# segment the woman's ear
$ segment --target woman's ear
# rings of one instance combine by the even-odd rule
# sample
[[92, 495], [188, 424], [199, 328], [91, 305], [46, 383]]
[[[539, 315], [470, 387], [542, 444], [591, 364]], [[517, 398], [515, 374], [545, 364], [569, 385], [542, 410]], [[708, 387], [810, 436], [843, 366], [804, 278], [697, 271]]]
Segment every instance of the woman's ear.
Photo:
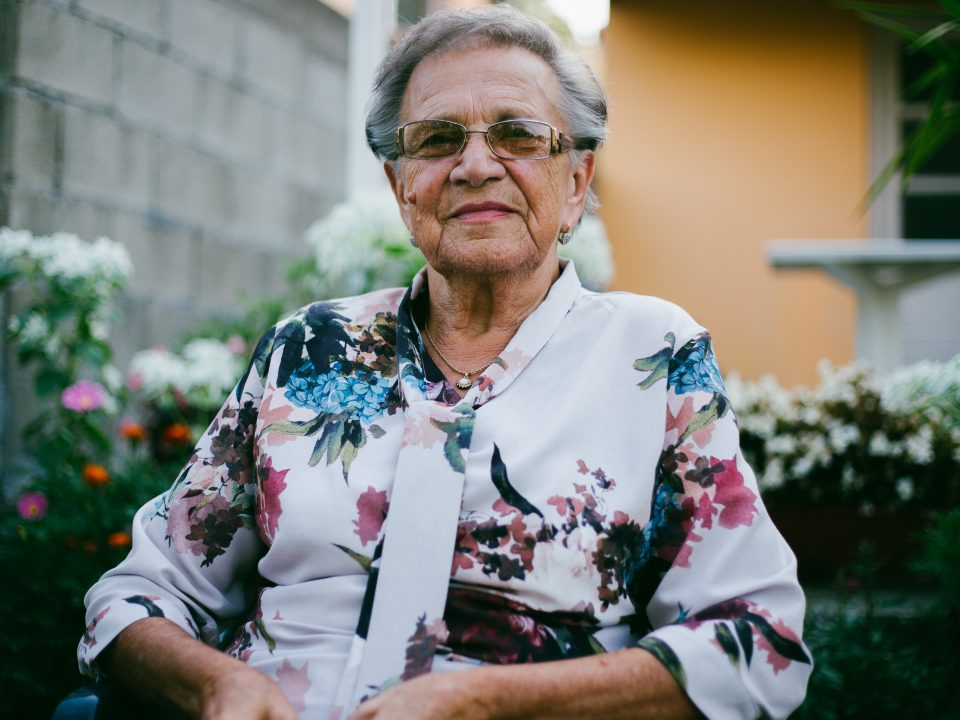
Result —
[[401, 217], [409, 231], [411, 228], [411, 222], [412, 206], [416, 204], [416, 194], [407, 190], [402, 174], [397, 166], [397, 162], [389, 160], [384, 162], [383, 166], [393, 193], [397, 202]]
[[595, 171], [595, 154], [591, 151], [584, 151], [577, 160], [571, 159], [571, 172], [569, 176], [568, 195], [566, 203], [567, 209], [565, 219], [571, 228], [575, 226], [583, 213], [588, 191]]

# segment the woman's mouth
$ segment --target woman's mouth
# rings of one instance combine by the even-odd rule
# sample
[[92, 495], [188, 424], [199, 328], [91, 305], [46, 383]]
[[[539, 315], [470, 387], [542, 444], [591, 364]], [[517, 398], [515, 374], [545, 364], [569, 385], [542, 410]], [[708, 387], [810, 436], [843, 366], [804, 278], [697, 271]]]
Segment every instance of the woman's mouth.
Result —
[[456, 208], [453, 214], [454, 218], [462, 222], [486, 222], [496, 220], [505, 217], [513, 212], [512, 208], [506, 205], [495, 202], [480, 202], [478, 203], [467, 203]]

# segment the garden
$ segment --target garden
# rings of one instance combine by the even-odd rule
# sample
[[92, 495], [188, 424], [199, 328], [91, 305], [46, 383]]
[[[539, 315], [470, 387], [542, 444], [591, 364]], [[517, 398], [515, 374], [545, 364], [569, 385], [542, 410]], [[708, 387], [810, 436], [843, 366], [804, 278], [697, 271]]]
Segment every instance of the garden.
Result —
[[[0, 289], [9, 299], [8, 348], [32, 381], [36, 413], [23, 430], [22, 452], [7, 464], [0, 507], [0, 559], [15, 589], [0, 596], [8, 661], [0, 665], [3, 704], [15, 717], [47, 717], [58, 699], [81, 683], [73, 653], [82, 628], [84, 590], [122, 558], [129, 548], [132, 513], [170, 485], [206, 424], [241, 373], [258, 334], [280, 316], [312, 298], [337, 296], [407, 282], [420, 265], [389, 197], [368, 196], [337, 206], [307, 233], [313, 256], [290, 266], [287, 296], [262, 301], [242, 317], [205, 323], [177, 348], [150, 348], [135, 354], [123, 372], [115, 366], [111, 338], [116, 303], [130, 280], [133, 268], [122, 244], [103, 238], [88, 242], [66, 233], [39, 238], [24, 230], [0, 229]], [[801, 577], [812, 598], [806, 633], [816, 662], [809, 698], [797, 718], [855, 718], [894, 714], [935, 718], [958, 717], [960, 664], [953, 649], [960, 635], [960, 358], [943, 363], [923, 362], [882, 378], [857, 362], [837, 367], [823, 362], [816, 387], [787, 389], [769, 377], [753, 383], [729, 375], [728, 392], [740, 425], [743, 450], [756, 470], [765, 501], [799, 556]], [[613, 272], [602, 222], [589, 216], [567, 248], [587, 286], [604, 288]]]

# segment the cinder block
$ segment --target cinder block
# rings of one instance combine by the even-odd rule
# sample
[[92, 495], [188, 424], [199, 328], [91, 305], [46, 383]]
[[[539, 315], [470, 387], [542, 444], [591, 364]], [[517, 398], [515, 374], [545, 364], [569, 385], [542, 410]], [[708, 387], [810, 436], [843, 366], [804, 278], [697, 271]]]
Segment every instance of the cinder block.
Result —
[[66, 192], [94, 197], [109, 203], [116, 203], [146, 210], [149, 200], [149, 160], [150, 136], [143, 131], [120, 126], [113, 118], [69, 107], [65, 112], [63, 155], [63, 186]]
[[290, 104], [297, 104], [302, 86], [302, 53], [297, 36], [283, 32], [256, 17], [241, 18], [241, 66], [243, 78], [261, 92], [280, 99]]
[[232, 4], [228, 5], [208, 0], [171, 0], [171, 30], [170, 39], [172, 46], [186, 53], [203, 65], [207, 66], [224, 75], [232, 75], [235, 69], [237, 29], [236, 15]]
[[182, 136], [189, 136], [194, 129], [196, 97], [196, 77], [190, 70], [167, 57], [128, 41], [121, 41], [121, 64], [117, 103], [118, 110], [129, 119], [148, 128], [159, 129]]
[[102, 235], [113, 239], [116, 231], [116, 211], [112, 208], [98, 204], [62, 196], [54, 196], [23, 187], [14, 187], [9, 190], [9, 208], [8, 223], [10, 227], [29, 230], [36, 235], [45, 235], [63, 231], [73, 233], [86, 240], [92, 240]]
[[269, 294], [265, 291], [261, 253], [257, 248], [244, 245], [229, 244], [215, 238], [205, 238], [201, 245], [200, 277], [199, 286], [200, 295], [197, 309], [200, 314], [226, 313], [237, 315]]
[[266, 143], [269, 111], [264, 101], [240, 91], [236, 88], [214, 77], [201, 77], [201, 96], [198, 126], [200, 139], [205, 145], [218, 154], [227, 158], [247, 163], [265, 163], [269, 151]]
[[245, 244], [262, 247], [283, 246], [287, 244], [287, 221], [290, 199], [287, 185], [278, 179], [266, 177], [237, 167], [234, 174], [233, 205], [235, 212], [231, 222], [228, 226], [228, 234]]
[[289, 243], [284, 250], [294, 257], [302, 257], [308, 255], [311, 251], [306, 243], [305, 236], [307, 229], [315, 222], [324, 216], [340, 198], [333, 197], [319, 191], [315, 188], [306, 188], [299, 186], [293, 186], [290, 190], [290, 209], [287, 232]]
[[37, 1], [22, 4], [20, 12], [19, 55], [16, 70], [17, 75], [60, 91], [77, 95], [105, 104], [110, 103], [112, 98], [113, 49], [114, 35], [93, 23], [69, 14], [64, 10]]
[[201, 239], [183, 226], [159, 223], [137, 213], [122, 213], [118, 215], [116, 240], [122, 242], [130, 254], [134, 267], [134, 276], [128, 290], [129, 296], [137, 298], [152, 298], [158, 301], [192, 303], [199, 297], [198, 281], [199, 275], [199, 250]]
[[336, 165], [328, 164], [331, 159], [324, 154], [325, 144], [320, 136], [322, 128], [318, 122], [295, 114], [282, 112], [277, 115], [276, 135], [274, 144], [277, 166], [283, 175], [302, 184], [318, 186], [323, 183], [323, 179]]
[[212, 230], [220, 231], [227, 220], [233, 215], [231, 203], [233, 182], [229, 169], [217, 158], [171, 141], [157, 138], [152, 144], [151, 157], [151, 206], [166, 219]]
[[17, 183], [25, 182], [34, 187], [52, 191], [56, 183], [57, 165], [56, 150], [62, 128], [61, 109], [23, 91], [15, 91], [10, 94], [9, 99], [12, 106], [13, 134], [9, 149], [10, 167], [6, 169]]
[[167, 36], [167, 0], [78, 0], [77, 6], [83, 10], [89, 11], [107, 24], [123, 30], [128, 29], [140, 34], [159, 40], [164, 40]]
[[304, 64], [304, 88], [302, 96], [303, 106], [307, 113], [331, 125], [343, 125], [346, 120], [347, 94], [347, 68], [320, 55], [310, 53]]

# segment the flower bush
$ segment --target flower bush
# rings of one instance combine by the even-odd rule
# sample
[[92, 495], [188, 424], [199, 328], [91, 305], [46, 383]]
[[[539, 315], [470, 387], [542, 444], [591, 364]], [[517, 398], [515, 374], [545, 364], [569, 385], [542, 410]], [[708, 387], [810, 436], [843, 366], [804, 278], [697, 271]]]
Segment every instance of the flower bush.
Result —
[[6, 228], [0, 229], [0, 291], [9, 291], [13, 313], [5, 334], [21, 365], [31, 372], [40, 412], [24, 427], [24, 456], [6, 468], [3, 480], [4, 502], [0, 503], [0, 562], [16, 588], [0, 596], [0, 616], [10, 619], [4, 635], [4, 647], [17, 662], [0, 664], [0, 686], [5, 687], [4, 706], [15, 717], [48, 716], [44, 709], [77, 683], [74, 649], [82, 624], [84, 591], [101, 573], [121, 560], [130, 545], [130, 520], [136, 508], [168, 484], [175, 468], [158, 464], [143, 451], [141, 440], [117, 431], [117, 415], [129, 400], [119, 372], [110, 364], [109, 324], [113, 316], [113, 301], [129, 280], [132, 268], [124, 247], [103, 237], [90, 244], [66, 233], [43, 237]]
[[786, 390], [770, 377], [749, 383], [732, 374], [726, 384], [739, 423], [744, 451], [756, 470], [763, 493], [770, 507], [821, 504], [851, 505], [866, 515], [912, 507], [924, 509], [960, 506], [960, 355], [945, 363], [922, 362], [882, 378], [859, 362], [837, 367], [824, 360], [819, 366], [820, 382], [817, 387]]

